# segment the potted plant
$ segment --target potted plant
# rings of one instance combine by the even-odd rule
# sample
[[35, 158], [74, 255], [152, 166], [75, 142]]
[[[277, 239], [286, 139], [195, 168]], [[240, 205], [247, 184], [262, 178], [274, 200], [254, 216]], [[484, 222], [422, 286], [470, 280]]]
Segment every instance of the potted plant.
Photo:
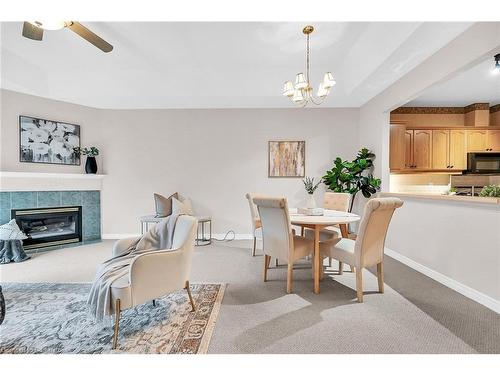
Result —
[[334, 192], [349, 193], [352, 195], [349, 210], [351, 213], [354, 202], [357, 193], [361, 191], [364, 197], [369, 198], [380, 189], [381, 180], [373, 177], [372, 171], [373, 169], [373, 161], [376, 155], [372, 153], [367, 148], [363, 148], [358, 153], [356, 157], [353, 161], [345, 161], [338, 157], [334, 160], [334, 164], [332, 168], [326, 172], [322, 179], [328, 189]]
[[87, 174], [96, 174], [97, 172], [97, 165], [95, 157], [99, 155], [99, 150], [95, 147], [93, 146], [89, 148], [85, 147], [85, 148], [78, 147], [74, 148], [75, 153], [78, 155], [84, 154], [83, 155], [87, 156], [86, 162], [85, 165], [85, 170]]
[[308, 195], [308, 198], [306, 202], [306, 208], [316, 208], [316, 203], [313, 195], [315, 191], [318, 187], [322, 181], [320, 178], [320, 181], [315, 184], [314, 182], [314, 178], [306, 177], [303, 181], [305, 189]]

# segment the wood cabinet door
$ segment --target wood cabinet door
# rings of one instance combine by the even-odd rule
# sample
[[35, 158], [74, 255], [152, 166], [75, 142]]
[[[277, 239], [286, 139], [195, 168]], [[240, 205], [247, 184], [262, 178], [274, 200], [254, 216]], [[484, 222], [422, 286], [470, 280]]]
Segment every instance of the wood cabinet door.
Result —
[[399, 170], [405, 168], [405, 127], [400, 125], [390, 125], [390, 170]]
[[405, 163], [405, 168], [409, 169], [413, 167], [413, 141], [414, 131], [412, 130], [406, 130], [405, 133], [405, 144], [405, 159], [404, 157]]
[[500, 151], [500, 130], [487, 130], [487, 148], [490, 148], [492, 152], [493, 151]]
[[466, 130], [450, 130], [449, 143], [449, 164], [452, 169], [465, 170], [467, 166], [466, 136]]
[[446, 169], [450, 167], [449, 158], [449, 130], [432, 130], [432, 168], [435, 169]]
[[432, 136], [432, 130], [414, 130], [413, 143], [413, 159], [415, 168], [422, 169], [431, 169], [431, 158]]
[[486, 151], [487, 147], [487, 131], [485, 130], [468, 130], [467, 133], [467, 150], [468, 152], [477, 151]]

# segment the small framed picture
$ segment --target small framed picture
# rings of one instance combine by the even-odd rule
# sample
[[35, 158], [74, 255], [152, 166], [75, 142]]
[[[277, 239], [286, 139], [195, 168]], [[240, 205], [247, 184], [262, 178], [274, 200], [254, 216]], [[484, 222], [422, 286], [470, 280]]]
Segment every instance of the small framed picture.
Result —
[[26, 116], [19, 116], [20, 150], [20, 162], [72, 165], [80, 165], [80, 154], [74, 151], [74, 147], [80, 147], [80, 126], [78, 125]]
[[269, 141], [268, 159], [268, 177], [272, 178], [279, 177], [284, 177], [301, 178], [305, 177], [305, 141]]

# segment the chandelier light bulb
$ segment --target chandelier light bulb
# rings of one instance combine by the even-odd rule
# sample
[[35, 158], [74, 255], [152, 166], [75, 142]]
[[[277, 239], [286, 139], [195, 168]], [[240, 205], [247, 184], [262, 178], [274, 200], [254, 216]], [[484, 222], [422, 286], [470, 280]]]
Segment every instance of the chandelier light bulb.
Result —
[[329, 89], [335, 85], [336, 83], [336, 82], [332, 74], [333, 73], [328, 72], [324, 74], [323, 85], [325, 89]]
[[325, 88], [323, 81], [322, 83], [320, 83], [317, 94], [318, 97], [322, 98], [328, 95], [329, 93], [329, 89]]
[[293, 83], [291, 81], [287, 81], [284, 83], [283, 90], [283, 95], [289, 97], [293, 97], [294, 93], [295, 89], [294, 91]]
[[302, 90], [298, 89], [296, 89], [292, 98], [292, 101], [298, 103], [303, 101], [304, 99], [304, 97], [302, 93]]
[[303, 89], [308, 87], [308, 83], [305, 78], [303, 73], [298, 73], [296, 76], [295, 85], [295, 89]]

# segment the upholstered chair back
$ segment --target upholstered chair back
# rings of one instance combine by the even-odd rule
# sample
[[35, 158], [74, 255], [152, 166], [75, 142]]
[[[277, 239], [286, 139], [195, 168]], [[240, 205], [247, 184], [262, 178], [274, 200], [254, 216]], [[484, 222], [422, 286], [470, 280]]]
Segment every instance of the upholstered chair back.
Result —
[[252, 222], [253, 233], [255, 233], [255, 232], [257, 228], [257, 224], [259, 221], [259, 216], [257, 208], [254, 202], [253, 203], [253, 198], [257, 196], [251, 193], [248, 193], [245, 195], [247, 199], [249, 204]]
[[189, 279], [197, 227], [197, 218], [187, 215], [180, 215], [177, 220], [174, 231], [172, 249], [160, 250], [153, 251], [139, 256], [132, 262], [130, 274], [131, 294], [133, 305], [137, 305], [185, 287], [185, 282]]
[[293, 249], [293, 237], [288, 208], [287, 201], [285, 198], [255, 197], [253, 200], [257, 207], [262, 225], [263, 246], [265, 254], [283, 261], [288, 261], [290, 253]]
[[358, 234], [355, 245], [356, 266], [366, 267], [380, 263], [383, 259], [385, 240], [390, 221], [395, 210], [404, 204], [399, 198], [373, 198], [366, 203], [362, 219], [360, 223]]
[[326, 192], [324, 195], [324, 209], [334, 210], [339, 211], [343, 211], [347, 212], [349, 209], [349, 205], [351, 197], [351, 194], [347, 193]]

